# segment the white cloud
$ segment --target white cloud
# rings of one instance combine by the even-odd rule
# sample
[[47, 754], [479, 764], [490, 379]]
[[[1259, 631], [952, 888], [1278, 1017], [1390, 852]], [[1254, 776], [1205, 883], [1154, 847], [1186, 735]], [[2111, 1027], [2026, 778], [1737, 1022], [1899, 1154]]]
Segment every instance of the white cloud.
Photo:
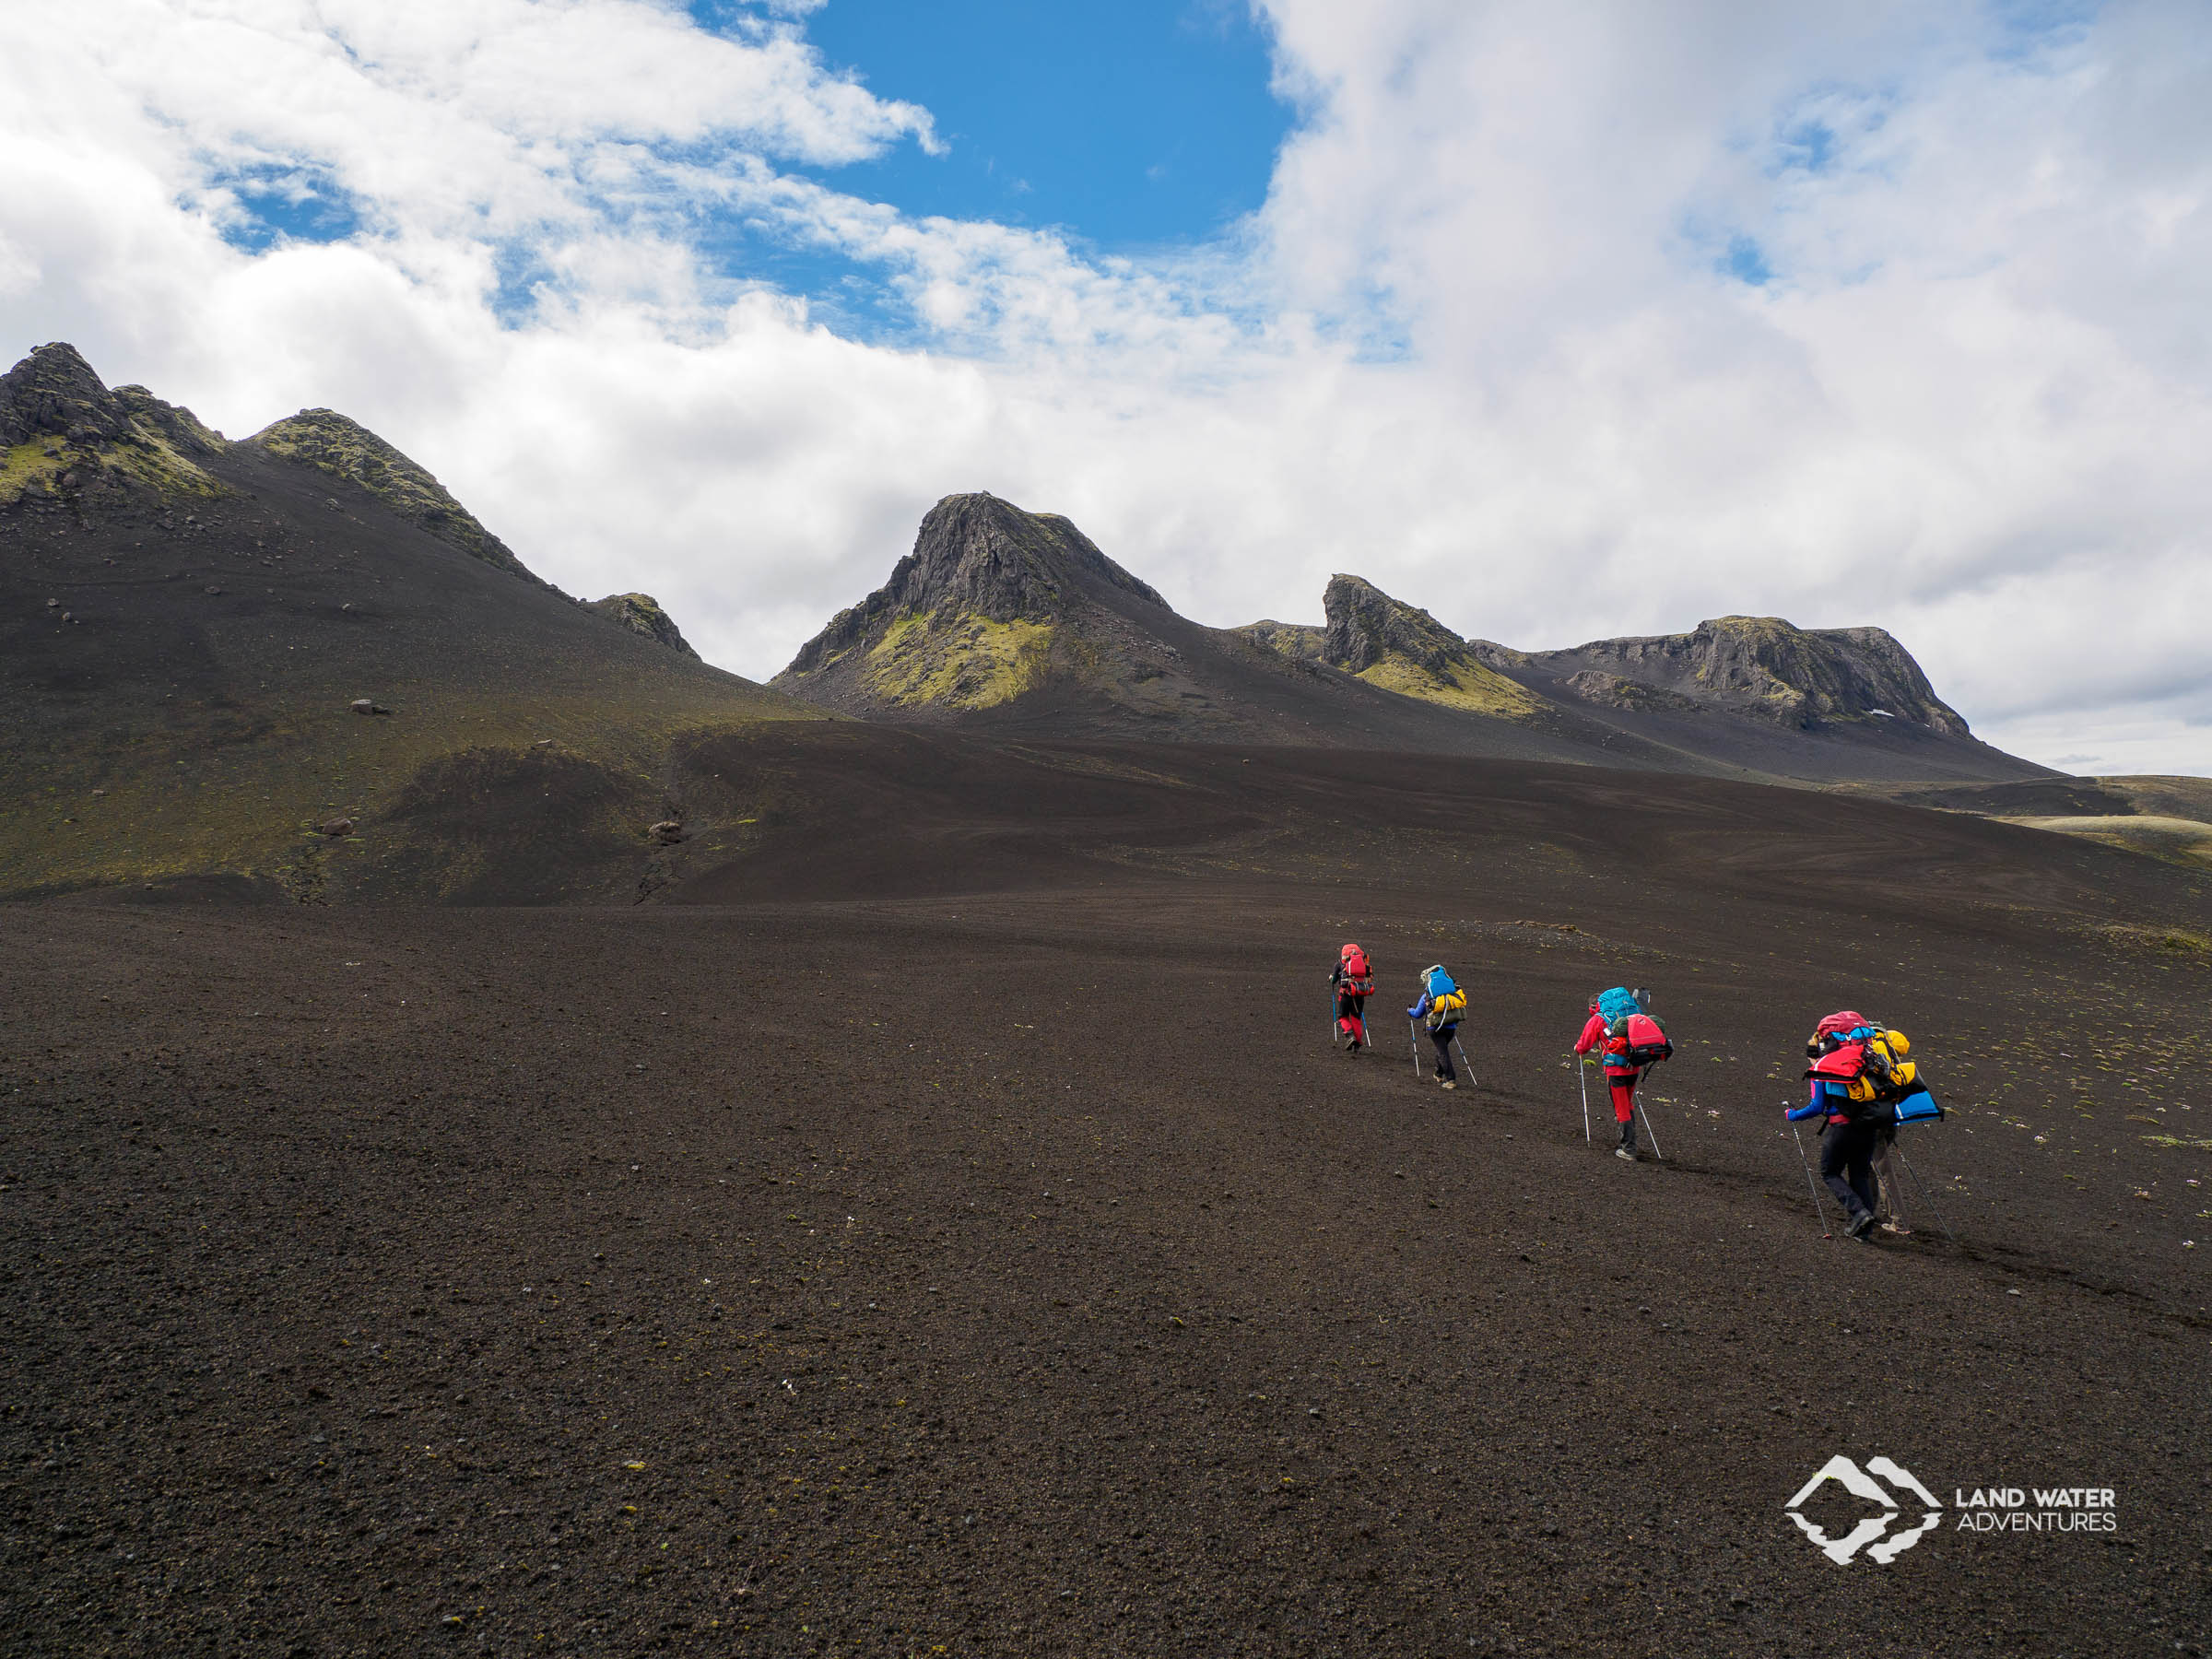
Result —
[[[805, 43], [805, 4], [708, 35], [674, 6], [604, 0], [115, 0], [94, 29], [49, 6], [0, 13], [0, 356], [58, 336], [235, 432], [310, 403], [344, 408], [415, 453], [545, 574], [576, 591], [653, 590], [711, 657], [764, 677], [830, 613], [878, 582], [936, 495], [976, 487], [1064, 512], [1203, 620], [1315, 616], [1326, 574], [1353, 568], [1466, 630], [1532, 645], [1679, 627], [1726, 610], [1892, 626], [1970, 719], [2037, 756], [2124, 753], [2131, 769], [2212, 765], [2189, 720], [2212, 714], [2194, 619], [2212, 598], [2212, 351], [2201, 303], [2212, 238], [2212, 53], [2193, 6], [2121, 3], [2033, 34], [1979, 4], [1590, 6], [1265, 0], [1283, 88], [1304, 112], [1261, 212], [1221, 244], [1138, 263], [1089, 257], [1049, 234], [902, 215], [798, 172], [935, 139], [927, 114], [829, 74]], [[734, 236], [855, 262], [912, 329], [903, 347], [839, 337], [726, 253]], [[356, 225], [342, 241], [235, 246], [261, 191], [314, 195]]]

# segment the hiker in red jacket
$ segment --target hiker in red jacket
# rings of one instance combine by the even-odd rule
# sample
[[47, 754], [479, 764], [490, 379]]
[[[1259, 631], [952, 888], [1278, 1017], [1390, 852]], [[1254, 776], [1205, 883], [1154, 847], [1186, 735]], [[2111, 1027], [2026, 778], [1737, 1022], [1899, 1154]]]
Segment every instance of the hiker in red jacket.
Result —
[[1633, 1115], [1634, 1095], [1641, 1073], [1626, 1059], [1626, 1039], [1609, 1036], [1608, 1022], [1593, 1000], [1590, 1006], [1588, 1019], [1573, 1048], [1577, 1056], [1587, 1056], [1594, 1050], [1600, 1053], [1619, 1130], [1616, 1156], [1633, 1161], [1637, 1157]]
[[1344, 945], [1331, 979], [1335, 999], [1337, 1035], [1348, 1041], [1347, 1053], [1356, 1056], [1363, 1046], [1371, 1046], [1365, 1030], [1363, 1016], [1364, 1002], [1373, 989], [1372, 965], [1363, 949], [1354, 942]]
[[[1642, 1009], [1642, 997], [1622, 988], [1591, 1001], [1588, 1019], [1573, 1049], [1578, 1056], [1588, 1056], [1594, 1049], [1600, 1055], [1621, 1135], [1615, 1155], [1631, 1162], [1639, 1159], [1634, 1121], [1636, 1089], [1650, 1061], [1639, 1061], [1638, 1051], [1662, 1057], [1672, 1052], [1662, 1024]], [[1619, 1006], [1635, 1011], [1609, 1018], [1600, 1006], [1607, 999], [1616, 999]], [[1653, 1028], [1653, 1031], [1630, 1031], [1631, 1018]]]

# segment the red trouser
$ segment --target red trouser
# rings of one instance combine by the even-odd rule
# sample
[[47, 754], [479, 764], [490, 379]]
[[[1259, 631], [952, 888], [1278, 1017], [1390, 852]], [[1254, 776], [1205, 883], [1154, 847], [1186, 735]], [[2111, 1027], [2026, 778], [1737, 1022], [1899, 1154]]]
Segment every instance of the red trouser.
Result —
[[1639, 1075], [1633, 1072], [1627, 1073], [1608, 1072], [1606, 1076], [1618, 1124], [1629, 1124], [1633, 1114], [1634, 1095]]

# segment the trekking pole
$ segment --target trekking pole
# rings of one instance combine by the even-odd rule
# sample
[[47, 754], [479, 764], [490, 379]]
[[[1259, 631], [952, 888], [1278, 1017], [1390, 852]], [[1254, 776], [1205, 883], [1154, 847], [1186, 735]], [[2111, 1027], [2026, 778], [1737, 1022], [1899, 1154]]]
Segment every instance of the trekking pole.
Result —
[[1789, 1129], [1793, 1139], [1798, 1149], [1808, 1183], [1808, 1189], [1815, 1201], [1817, 1215], [1824, 1240], [1832, 1240], [1833, 1236], [1829, 1230], [1825, 1216], [1825, 1209], [1821, 1203], [1810, 1164], [1795, 1124], [1792, 1123]]
[[1592, 1137], [1587, 1090], [1587, 1062], [1579, 1053], [1576, 1057], [1576, 1065], [1581, 1085], [1582, 1103], [1586, 1144], [1592, 1144]]
[[1655, 1158], [1664, 1160], [1664, 1155], [1652, 1126], [1648, 1114], [1641, 1106], [1640, 1089], [1641, 1078], [1632, 1091], [1632, 1101], [1636, 1111], [1643, 1115], [1645, 1131], [1652, 1142]]
[[1475, 1089], [1479, 1088], [1479, 1083], [1473, 1071], [1472, 1065], [1462, 1042], [1461, 1043], [1455, 1031], [1453, 1040], [1454, 1045], [1458, 1047], [1461, 1063], [1466, 1068], [1469, 1088]]
[[1413, 1065], [1418, 1080], [1425, 1080], [1421, 1069], [1418, 1048], [1418, 1024], [1409, 1017], [1409, 1044], [1411, 1048]]
[[1957, 1248], [1957, 1240], [1927, 1186], [1904, 1156], [1901, 1145], [1892, 1145], [1891, 1152], [1904, 1169], [1936, 1218], [1948, 1243]]

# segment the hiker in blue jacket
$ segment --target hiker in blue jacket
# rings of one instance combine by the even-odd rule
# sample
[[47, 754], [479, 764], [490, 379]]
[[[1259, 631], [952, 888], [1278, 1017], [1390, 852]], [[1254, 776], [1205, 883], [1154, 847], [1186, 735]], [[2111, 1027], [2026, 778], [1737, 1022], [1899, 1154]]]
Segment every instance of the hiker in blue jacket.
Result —
[[1820, 1170], [1822, 1181], [1846, 1211], [1848, 1236], [1862, 1240], [1877, 1222], [1877, 1198], [1872, 1165], [1879, 1126], [1873, 1115], [1860, 1115], [1844, 1084], [1815, 1077], [1806, 1106], [1786, 1112], [1785, 1118], [1794, 1123], [1818, 1117], [1826, 1119], [1821, 1135]]
[[1437, 963], [1425, 971], [1418, 1002], [1406, 1011], [1409, 1019], [1424, 1021], [1435, 1050], [1437, 1075], [1444, 1089], [1455, 1089], [1457, 1081], [1450, 1049], [1465, 1009], [1465, 997], [1443, 966]]

